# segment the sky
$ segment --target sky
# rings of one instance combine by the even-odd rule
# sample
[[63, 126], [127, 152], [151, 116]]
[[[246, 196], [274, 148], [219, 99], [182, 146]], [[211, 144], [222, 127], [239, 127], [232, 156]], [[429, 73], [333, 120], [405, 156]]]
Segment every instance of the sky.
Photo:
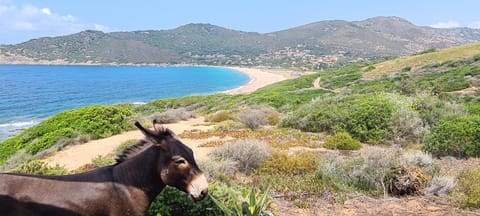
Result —
[[406, 19], [416, 25], [439, 28], [458, 27], [480, 28], [480, 0], [403, 0], [399, 1], [379, 0], [230, 0], [80, 0], [0, 0], [0, 44], [13, 44], [40, 37], [65, 35], [87, 30], [98, 30], [106, 32], [119, 31], [150, 30], [159, 30], [170, 29], [190, 23], [208, 23], [236, 30], [264, 33], [282, 30], [314, 22], [326, 20], [338, 20], [357, 21], [379, 16], [396, 16]]

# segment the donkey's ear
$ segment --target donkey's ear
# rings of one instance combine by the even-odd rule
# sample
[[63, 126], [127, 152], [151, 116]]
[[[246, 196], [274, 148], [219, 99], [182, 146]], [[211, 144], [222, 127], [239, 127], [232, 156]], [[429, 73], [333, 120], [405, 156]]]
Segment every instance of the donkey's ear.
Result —
[[153, 121], [153, 126], [155, 131], [159, 132], [159, 134], [164, 134], [162, 135], [167, 136], [176, 137], [176, 134], [171, 130], [167, 128], [164, 128], [160, 123], [159, 124], [155, 118]]
[[[153, 131], [149, 129], [143, 127], [139, 122], [135, 122], [135, 126], [145, 135], [145, 139], [151, 142], [153, 145], [158, 146], [163, 150], [166, 151], [167, 149], [167, 142], [164, 135], [160, 134], [156, 131]], [[155, 123], [154, 126], [155, 128]]]
[[153, 131], [149, 129], [145, 128], [137, 121], [136, 121], [134, 125], [147, 137], [150, 137], [155, 135]]

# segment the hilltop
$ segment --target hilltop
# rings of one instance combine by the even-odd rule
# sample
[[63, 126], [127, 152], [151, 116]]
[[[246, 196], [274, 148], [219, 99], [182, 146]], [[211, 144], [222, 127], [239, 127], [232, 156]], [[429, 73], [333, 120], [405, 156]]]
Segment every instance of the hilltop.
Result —
[[480, 30], [467, 28], [439, 29], [416, 26], [406, 20], [396, 17], [377, 17], [366, 20], [349, 22], [338, 20], [317, 22], [280, 31], [263, 34], [233, 30], [209, 24], [189, 24], [170, 30], [151, 30], [107, 33], [89, 30], [66, 36], [38, 38], [23, 43], [1, 46], [0, 63], [81, 64], [192, 64], [252, 66], [253, 65], [293, 67], [304, 67], [312, 69], [323, 69], [331, 67], [338, 67], [346, 63], [386, 57], [419, 53], [432, 48], [440, 49], [480, 41]]

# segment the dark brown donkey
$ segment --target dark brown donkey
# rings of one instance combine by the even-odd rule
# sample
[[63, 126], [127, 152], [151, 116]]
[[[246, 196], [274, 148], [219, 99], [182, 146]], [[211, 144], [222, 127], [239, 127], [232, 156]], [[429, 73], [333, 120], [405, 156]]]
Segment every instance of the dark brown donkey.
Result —
[[56, 176], [40, 176], [17, 174], [0, 174], [0, 215], [19, 215], [23, 216], [34, 215], [144, 215], [150, 204], [166, 185], [171, 185], [185, 192], [194, 200], [202, 200], [207, 194], [207, 188], [208, 184], [204, 175], [195, 162], [192, 150], [176, 138], [175, 134], [171, 130], [163, 128], [154, 121], [154, 130], [144, 128], [138, 122], [134, 124], [145, 134], [145, 139], [124, 151], [118, 159], [116, 164], [76, 175]]

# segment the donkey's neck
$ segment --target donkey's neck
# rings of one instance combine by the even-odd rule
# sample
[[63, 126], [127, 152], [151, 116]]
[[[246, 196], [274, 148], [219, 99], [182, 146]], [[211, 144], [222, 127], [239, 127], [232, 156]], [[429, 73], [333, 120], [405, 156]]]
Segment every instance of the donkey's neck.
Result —
[[[147, 207], [163, 189], [165, 185], [161, 180], [158, 170], [160, 170], [157, 166], [159, 157], [161, 157], [160, 152], [153, 147], [151, 147], [132, 158], [117, 164], [113, 169], [113, 177], [116, 184], [126, 186], [129, 191], [135, 193], [143, 192], [148, 200]], [[136, 193], [132, 196], [138, 196]]]

